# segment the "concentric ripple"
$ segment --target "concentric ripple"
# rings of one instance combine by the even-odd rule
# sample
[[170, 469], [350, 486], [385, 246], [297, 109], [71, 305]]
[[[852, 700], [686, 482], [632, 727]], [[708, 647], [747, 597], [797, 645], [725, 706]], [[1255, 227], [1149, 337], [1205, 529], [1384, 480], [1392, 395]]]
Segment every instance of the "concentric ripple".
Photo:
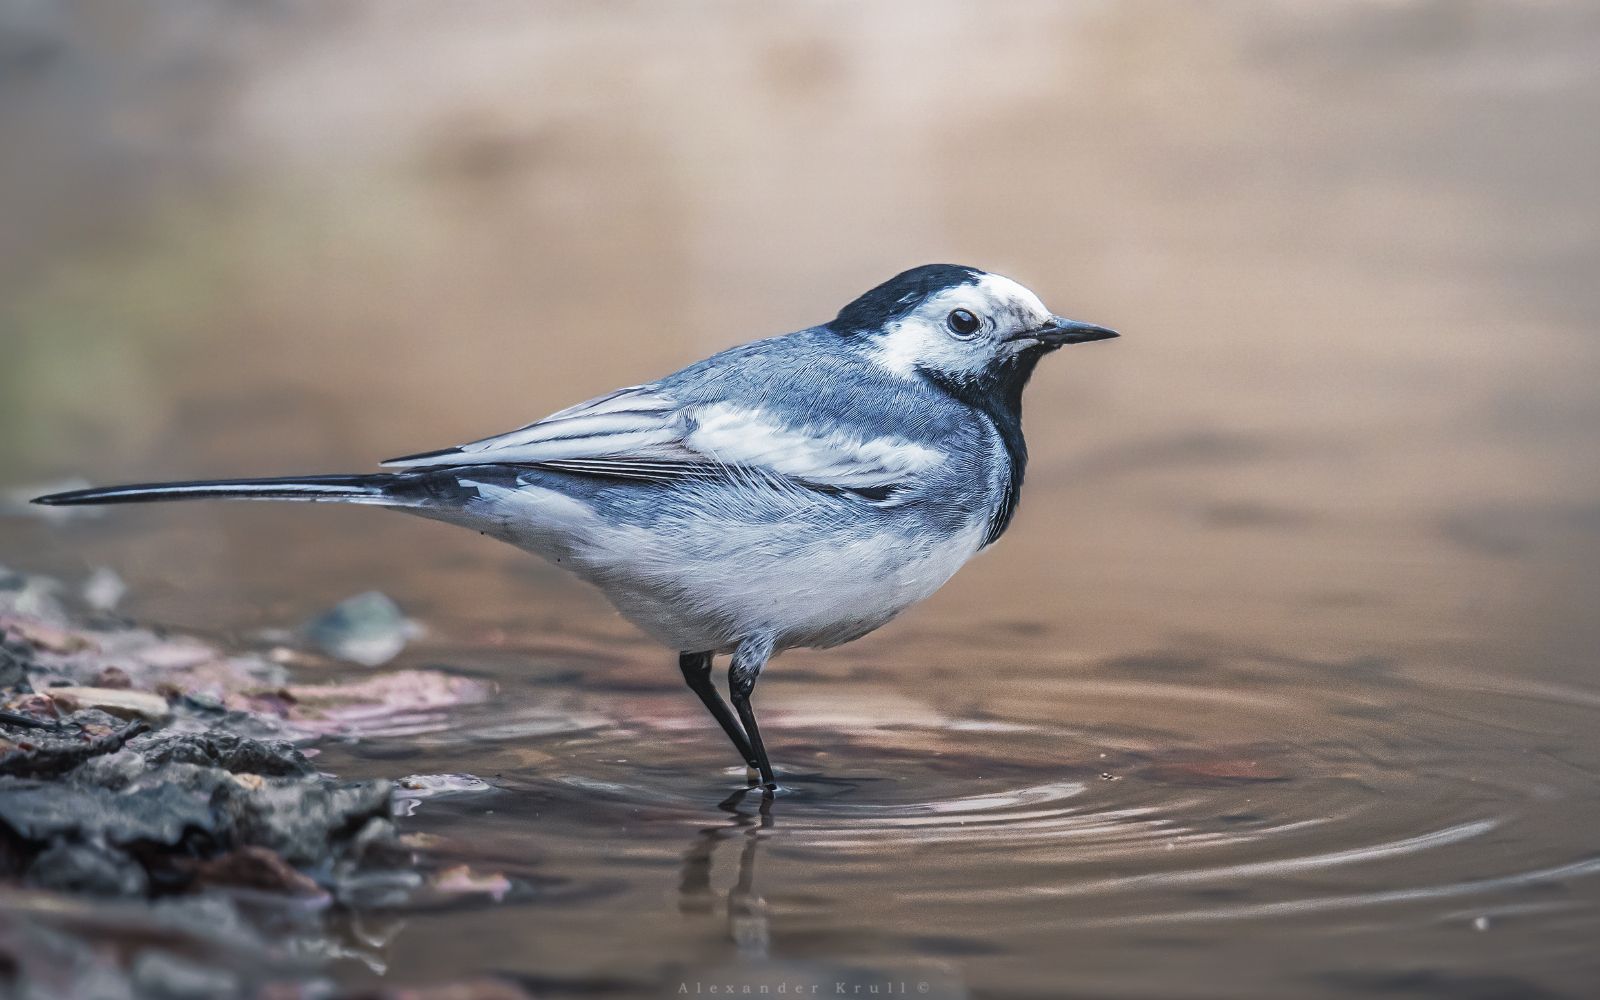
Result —
[[[477, 774], [490, 792], [419, 800], [405, 824], [445, 840], [477, 870], [497, 866], [523, 882], [559, 880], [562, 892], [513, 894], [507, 918], [547, 926], [533, 911], [560, 899], [562, 926], [599, 928], [619, 919], [650, 939], [663, 934], [662, 894], [680, 922], [723, 913], [726, 925], [679, 928], [709, 949], [717, 940], [749, 959], [782, 955], [786, 935], [813, 942], [817, 954], [925, 957], [930, 950], [971, 956], [1048, 953], [1057, 934], [1110, 945], [1130, 933], [1206, 934], [1223, 925], [1287, 942], [1340, 925], [1374, 929], [1433, 925], [1471, 930], [1539, 922], [1575, 927], [1600, 915], [1600, 851], [1562, 832], [1598, 822], [1594, 793], [1600, 766], [1581, 736], [1600, 725], [1600, 699], [1593, 692], [1523, 686], [1502, 677], [1471, 677], [1446, 686], [1396, 672], [1369, 671], [1358, 678], [1248, 660], [1187, 676], [1142, 676], [1140, 664], [1113, 664], [1045, 680], [994, 681], [984, 704], [952, 706], [867, 682], [778, 678], [763, 687], [766, 741], [781, 764], [776, 795], [751, 788], [722, 737], [669, 678], [611, 689], [603, 675], [511, 683], [499, 703], [466, 709], [434, 731], [327, 750], [333, 770], [378, 771], [403, 758], [412, 772]], [[1059, 705], [1073, 706], [1070, 720], [1041, 717]]]

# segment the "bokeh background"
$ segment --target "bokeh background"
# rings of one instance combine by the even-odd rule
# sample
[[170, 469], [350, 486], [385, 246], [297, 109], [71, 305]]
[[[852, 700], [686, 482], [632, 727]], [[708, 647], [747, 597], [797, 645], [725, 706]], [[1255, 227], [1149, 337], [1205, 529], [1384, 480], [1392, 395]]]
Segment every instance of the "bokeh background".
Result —
[[[1600, 627], [1600, 281], [1600, 10], [1590, 4], [1420, 0], [1362, 3], [570, 3], [9, 2], [0, 7], [0, 482], [16, 492], [0, 527], [0, 561], [70, 576], [110, 564], [129, 582], [128, 614], [188, 627], [235, 632], [297, 620], [358, 589], [383, 588], [440, 635], [582, 633], [671, 675], [595, 595], [518, 553], [442, 526], [350, 510], [211, 505], [130, 509], [65, 525], [27, 515], [15, 501], [50, 483], [366, 470], [378, 458], [457, 443], [514, 426], [616, 386], [646, 381], [726, 345], [827, 320], [840, 304], [898, 270], [931, 260], [971, 264], [1017, 277], [1060, 313], [1123, 330], [1121, 341], [1062, 352], [1042, 368], [1028, 395], [1029, 489], [1010, 535], [923, 606], [848, 651], [792, 657], [816, 672], [873, 664], [886, 706], [914, 691], [947, 706], [982, 703], [1000, 675], [1055, 678], [1088, 664], [1136, 663], [1205, 687], [1204, 664], [1242, 655], [1300, 664], [1395, 664], [1443, 692], [1487, 671], [1521, 685], [1592, 685]], [[1011, 700], [1004, 711], [1091, 725], [1069, 693]], [[975, 983], [1020, 985], [1000, 959], [966, 970]], [[1593, 971], [1566, 952], [1540, 974]], [[1133, 695], [1098, 710], [1140, 716]], [[1183, 734], [1203, 742], [1227, 713]]]
[[[938, 598], [949, 609], [988, 598], [1021, 615], [1070, 592], [1074, 629], [1178, 628], [1230, 615], [1298, 619], [1283, 603], [1321, 595], [1347, 606], [1340, 626], [1450, 629], [1454, 615], [1501, 614], [1520, 641], [1553, 642], [1588, 618], [1593, 579], [1570, 578], [1592, 559], [1521, 559], [1559, 530], [1596, 523], [1600, 292], [1600, 224], [1591, 202], [1600, 159], [1600, 20], [1588, 6], [1485, 4], [809, 4], [776, 14], [735, 5], [164, 3], [105, 5], [15, 1], [4, 18], [0, 226], [0, 460], [12, 483], [367, 469], [376, 458], [483, 436], [613, 387], [649, 379], [728, 344], [825, 320], [846, 299], [907, 265], [949, 259], [1015, 275], [1064, 313], [1124, 329], [1123, 343], [1054, 358], [1027, 400], [1034, 487], [1013, 543], [981, 561]], [[404, 539], [439, 528], [192, 507], [137, 516], [143, 526], [180, 530], [140, 571], [232, 588], [241, 548], [266, 535], [281, 558], [309, 544], [308, 575], [364, 557], [408, 580]], [[360, 556], [325, 554], [330, 527], [395, 544]], [[1383, 609], [1362, 598], [1375, 562], [1404, 602]], [[1578, 589], [1570, 619], [1547, 620]]]

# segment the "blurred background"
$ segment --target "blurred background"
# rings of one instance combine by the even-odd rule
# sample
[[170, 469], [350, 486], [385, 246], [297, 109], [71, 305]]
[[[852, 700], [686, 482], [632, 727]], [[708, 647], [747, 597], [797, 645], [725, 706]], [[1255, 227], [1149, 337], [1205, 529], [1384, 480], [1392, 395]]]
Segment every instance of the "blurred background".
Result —
[[[949, 259], [1015, 275], [1064, 313], [1124, 329], [1124, 343], [1053, 358], [1027, 399], [1033, 469], [1017, 537], [957, 579], [939, 600], [955, 609], [1006, 586], [1005, 614], [1070, 593], [1074, 629], [1168, 628], [1215, 621], [1218, 614], [1291, 615], [1281, 604], [1324, 595], [1362, 625], [1448, 631], [1455, 615], [1503, 614], [1508, 629], [1565, 600], [1587, 560], [1526, 560], [1554, 532], [1599, 522], [1597, 289], [1600, 225], [1590, 201], [1600, 156], [1600, 19], [1587, 6], [1478, 3], [1256, 4], [810, 4], [775, 15], [732, 4], [634, 5], [199, 3], [107, 5], [14, 1], [4, 20], [0, 228], [0, 459], [12, 483], [361, 470], [380, 457], [471, 439], [673, 369], [725, 345], [830, 319], [839, 304], [905, 266]], [[193, 508], [131, 514], [143, 528], [179, 528], [157, 556], [188, 593], [235, 586], [238, 546], [287, 554], [336, 530], [380, 534], [396, 548], [442, 529], [351, 514]], [[376, 551], [304, 560], [303, 570], [405, 567]], [[1405, 603], [1385, 610], [1363, 598], [1376, 562]], [[1534, 624], [1519, 639], [1554, 641], [1588, 614]]]
[[[1511, 722], [1484, 760], [1509, 760], [1534, 737], [1562, 746], [1571, 794], [1551, 817], [1593, 809], [1593, 718], [1531, 724], [1507, 692], [1538, 689], [1593, 713], [1600, 596], [1600, 212], [1600, 8], [1577, 2], [800, 4], [195, 2], [103, 4], [8, 0], [0, 19], [0, 486], [15, 491], [0, 527], [0, 561], [69, 576], [110, 564], [128, 581], [127, 614], [193, 628], [237, 632], [299, 619], [358, 589], [382, 588], [442, 637], [588, 635], [626, 670], [670, 681], [671, 668], [588, 591], [518, 552], [443, 526], [346, 510], [213, 505], [128, 509], [65, 525], [26, 515], [19, 500], [53, 483], [367, 470], [375, 460], [499, 432], [614, 387], [648, 380], [730, 344], [824, 321], [851, 297], [909, 265], [948, 260], [1013, 275], [1061, 313], [1122, 330], [1119, 342], [1061, 353], [1042, 367], [1028, 394], [1029, 488], [1008, 538], [902, 621], [843, 651], [793, 654], [796, 688], [765, 691], [774, 717], [871, 666], [873, 689], [849, 696], [866, 713], [926, 698], [942, 714], [1070, 724], [1089, 746], [1118, 720], [1184, 744], [1271, 740], [1362, 716], [1346, 707], [1230, 715], [1225, 700], [1260, 683], [1329, 685], [1380, 711], [1362, 677], [1398, 671], [1419, 706], [1477, 691], [1429, 753]], [[1032, 971], [1088, 960], [947, 925], [1000, 951], [943, 952], [978, 989], [1025, 989]], [[1431, 815], [1523, 815], [1521, 773], [1483, 800], [1410, 789]], [[1581, 835], [1552, 819], [1501, 848], [1587, 858]], [[1559, 948], [1522, 985], [1568, 988], [1596, 967]], [[1190, 703], [1140, 698], [1151, 676], [1222, 701], [1202, 723]], [[1106, 975], [1152, 974], [1128, 938], [1112, 937], [1098, 959]], [[1596, 926], [1591, 905], [1560, 928], [1530, 927], [1530, 940], [1577, 940]], [[1127, 688], [1039, 687], [1095, 671], [1126, 670]], [[1405, 953], [1473, 965], [1472, 946], [1408, 942]], [[1315, 796], [1287, 788], [1281, 813], [1318, 813]], [[1318, 850], [1361, 838], [1354, 810]], [[1249, 682], [1205, 672], [1248, 660], [1259, 669]], [[1416, 724], [1401, 712], [1381, 723], [1395, 737]], [[903, 918], [891, 907], [863, 920], [879, 929]], [[695, 713], [672, 692], [660, 713]]]

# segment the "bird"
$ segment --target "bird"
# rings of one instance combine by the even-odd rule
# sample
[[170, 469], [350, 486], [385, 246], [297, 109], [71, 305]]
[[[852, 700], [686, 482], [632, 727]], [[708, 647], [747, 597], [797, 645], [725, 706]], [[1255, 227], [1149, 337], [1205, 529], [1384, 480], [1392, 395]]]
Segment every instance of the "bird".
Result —
[[[831, 648], [869, 634], [936, 591], [968, 560], [1003, 536], [1018, 506], [1028, 458], [1022, 426], [1022, 393], [1040, 359], [1061, 347], [1117, 337], [1115, 330], [1054, 315], [1035, 293], [1011, 278], [962, 265], [927, 264], [904, 271], [853, 299], [829, 322], [726, 349], [653, 382], [617, 389], [500, 435], [380, 462], [389, 472], [154, 483], [84, 489], [38, 497], [34, 503], [56, 506], [206, 499], [283, 500], [371, 505], [471, 528], [553, 561], [598, 588], [623, 616], [677, 654], [683, 677], [765, 790], [779, 787], [751, 699], [768, 660], [788, 648]], [[717, 655], [728, 655], [728, 702], [718, 692], [711, 672]]]

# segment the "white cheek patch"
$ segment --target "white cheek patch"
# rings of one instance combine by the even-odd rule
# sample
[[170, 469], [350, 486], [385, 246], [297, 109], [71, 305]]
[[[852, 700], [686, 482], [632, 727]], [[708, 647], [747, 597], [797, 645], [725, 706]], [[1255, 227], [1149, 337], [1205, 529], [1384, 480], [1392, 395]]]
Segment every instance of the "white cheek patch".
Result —
[[900, 377], [912, 377], [916, 366], [929, 354], [923, 325], [914, 321], [901, 321], [894, 324], [882, 335], [875, 337], [871, 352], [874, 361], [883, 368]]
[[889, 326], [884, 334], [875, 337], [870, 349], [871, 359], [885, 370], [899, 377], [911, 378], [919, 367], [955, 374], [979, 371], [988, 363], [990, 356], [987, 341], [980, 337], [975, 340], [962, 341], [945, 332], [943, 326], [914, 315]]

